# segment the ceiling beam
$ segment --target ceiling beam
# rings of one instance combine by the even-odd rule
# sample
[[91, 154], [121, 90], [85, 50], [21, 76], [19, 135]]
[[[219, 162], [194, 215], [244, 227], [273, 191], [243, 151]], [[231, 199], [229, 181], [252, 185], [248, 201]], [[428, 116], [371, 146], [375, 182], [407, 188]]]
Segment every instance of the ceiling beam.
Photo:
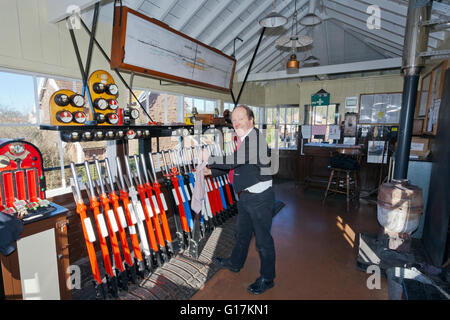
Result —
[[195, 25], [193, 27], [193, 31], [191, 32], [191, 36], [195, 39], [197, 39], [212, 22], [215, 21], [219, 14], [229, 5], [232, 0], [222, 0], [214, 9], [213, 11], [206, 16], [202, 18], [202, 21], [200, 21]]
[[[328, 8], [340, 13], [358, 20], [364, 23], [365, 28], [367, 28], [366, 22], [370, 15], [364, 11], [357, 11], [357, 1], [352, 1], [355, 7], [346, 7], [352, 5], [345, 0], [328, 0], [325, 5]], [[381, 13], [381, 19], [380, 23], [381, 29], [377, 30], [378, 31], [383, 30], [397, 35], [403, 38], [405, 33], [405, 28], [386, 21], [383, 17], [383, 13]], [[345, 2], [345, 5], [340, 4]], [[340, 3], [335, 2], [339, 1]]]
[[[204, 43], [211, 45], [215, 41], [221, 36], [223, 36], [223, 32], [238, 18], [238, 15], [252, 5], [252, 1], [245, 0], [240, 3], [240, 5], [233, 10], [227, 18], [214, 29], [214, 31], [205, 38], [201, 38]], [[271, 5], [272, 1], [266, 0], [262, 6], [266, 8]], [[215, 47], [221, 50], [218, 46]], [[233, 39], [236, 37], [234, 35]]]
[[[265, 1], [258, 9], [254, 11], [247, 17], [245, 21], [240, 24], [237, 29], [230, 33], [227, 37], [223, 37], [216, 45], [219, 50], [223, 50], [227, 44], [231, 42], [245, 30], [249, 27], [249, 25], [253, 23], [254, 25], [253, 27], [261, 28], [258, 22], [259, 17], [269, 8], [272, 6], [272, 1]], [[281, 12], [291, 1], [285, 1], [280, 4], [282, 5], [277, 5], [276, 10], [277, 12]], [[236, 19], [238, 16], [236, 14]]]
[[[380, 18], [383, 24], [384, 21], [390, 22], [404, 28], [406, 25], [406, 16], [399, 13], [393, 13], [385, 9], [380, 6]], [[340, 5], [356, 10], [364, 14], [364, 21], [369, 17], [369, 13], [367, 13], [367, 9], [370, 5], [360, 2], [362, 1], [348, 0], [329, 0], [326, 2], [333, 2]]]
[[[348, 15], [356, 17], [356, 16], [363, 17], [362, 21], [367, 21], [369, 15], [366, 11], [368, 6], [358, 1], [352, 0], [328, 0], [327, 3], [327, 7], [332, 8], [335, 10], [342, 12]], [[405, 32], [406, 22], [406, 17], [396, 14], [391, 13], [382, 9], [380, 18], [381, 20], [381, 27], [386, 29], [399, 35], [404, 36]], [[430, 37], [439, 40], [445, 40], [443, 33], [436, 32], [434, 33], [430, 33]], [[437, 18], [436, 14], [431, 16], [433, 16]], [[360, 13], [358, 16], [358, 12]]]
[[161, 7], [162, 11], [162, 13], [159, 18], [158, 20], [163, 21], [167, 16], [176, 4], [179, 1], [177, 0], [164, 0], [164, 6]]
[[[363, 42], [379, 53], [385, 56], [386, 58], [396, 56], [402, 56], [403, 52], [399, 49], [395, 49], [376, 40], [365, 36], [352, 28], [334, 19], [330, 19], [329, 22], [335, 25], [336, 27], [341, 28], [345, 32]], [[390, 54], [391, 55], [386, 55], [386, 52]]]
[[394, 49], [394, 53], [398, 52], [402, 53], [398, 55], [402, 55], [403, 50], [403, 46], [395, 43], [386, 39], [377, 36], [377, 35], [368, 32], [349, 24], [344, 21], [342, 21], [332, 17], [333, 18], [329, 18], [336, 23], [340, 24], [344, 28], [350, 29], [351, 30], [361, 35], [369, 40], [372, 40], [392, 49]]
[[374, 5], [378, 5], [381, 9], [385, 9], [397, 14], [399, 14], [405, 17], [407, 16], [407, 6], [393, 1], [391, 0], [358, 0], [358, 2], [363, 2], [367, 4], [367, 6]]
[[176, 24], [174, 24], [173, 28], [180, 31], [186, 26], [191, 19], [203, 6], [208, 0], [197, 0], [194, 5], [192, 5], [188, 6], [187, 11], [183, 13], [182, 17], [178, 20]]
[[[236, 53], [236, 58], [238, 62], [237, 68], [241, 68], [247, 64], [251, 58], [251, 54], [257, 42], [257, 33], [260, 28], [254, 26], [251, 31], [246, 34], [252, 33], [250, 35], [248, 38], [252, 39], [251, 43], [247, 42], [243, 43], [237, 48]], [[266, 34], [261, 44], [260, 48], [259, 53], [262, 53], [269, 45], [273, 45], [276, 40], [280, 37], [286, 34], [291, 31], [293, 21], [292, 19], [294, 11], [294, 5], [290, 8], [285, 7], [280, 13], [288, 18], [288, 22], [286, 30], [283, 34], [267, 36], [268, 32]], [[298, 4], [297, 11], [299, 11], [304, 5], [308, 3], [308, 0], [303, 0]], [[306, 9], [298, 13], [298, 19], [307, 13], [307, 9]], [[260, 54], [257, 55], [260, 56]]]
[[347, 24], [351, 25], [375, 36], [375, 37], [379, 37], [385, 39], [398, 45], [403, 47], [404, 42], [404, 38], [398, 35], [393, 34], [383, 29], [376, 30], [372, 30], [368, 29], [365, 23], [353, 18], [350, 16], [343, 14], [332, 9], [328, 8], [327, 13], [330, 18], [334, 18]]
[[137, 11], [139, 10], [139, 9], [146, 0], [127, 0], [123, 1], [125, 6], [127, 6]]
[[[295, 78], [325, 74], [334, 74], [367, 71], [400, 68], [402, 63], [402, 57], [396, 57], [398, 58], [393, 58], [358, 62], [342, 64], [322, 66], [305, 68], [301, 68], [297, 74], [288, 74], [285, 70], [265, 73], [250, 74], [247, 79], [247, 81], [260, 81], [284, 79]], [[243, 78], [239, 77], [238, 81], [242, 82]]]

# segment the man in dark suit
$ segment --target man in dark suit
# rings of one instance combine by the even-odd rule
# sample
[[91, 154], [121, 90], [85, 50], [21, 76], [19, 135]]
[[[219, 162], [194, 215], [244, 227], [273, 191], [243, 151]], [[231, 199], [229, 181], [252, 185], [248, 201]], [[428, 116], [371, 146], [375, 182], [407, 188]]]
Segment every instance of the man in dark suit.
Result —
[[203, 154], [203, 159], [208, 159], [208, 165], [209, 169], [205, 169], [205, 173], [218, 176], [228, 172], [230, 181], [233, 185], [234, 191], [239, 194], [239, 200], [237, 204], [238, 212], [235, 230], [235, 237], [236, 241], [230, 257], [226, 258], [218, 257], [214, 259], [217, 264], [234, 272], [239, 272], [246, 260], [251, 239], [254, 233], [260, 260], [260, 277], [248, 287], [248, 291], [254, 294], [260, 294], [274, 286], [275, 270], [275, 253], [274, 242], [271, 234], [272, 216], [275, 198], [272, 186], [272, 177], [270, 159], [270, 150], [267, 145], [265, 138], [254, 126], [254, 116], [252, 111], [248, 106], [240, 105], [233, 110], [231, 117], [234, 129], [238, 139], [237, 143], [238, 147], [234, 154], [224, 157], [208, 157], [208, 153]]

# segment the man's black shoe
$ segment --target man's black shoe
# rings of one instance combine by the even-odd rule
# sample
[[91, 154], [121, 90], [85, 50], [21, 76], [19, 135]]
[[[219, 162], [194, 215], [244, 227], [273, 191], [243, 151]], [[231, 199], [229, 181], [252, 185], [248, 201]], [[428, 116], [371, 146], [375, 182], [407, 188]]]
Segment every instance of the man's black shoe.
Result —
[[272, 288], [274, 285], [274, 281], [272, 280], [267, 280], [261, 277], [259, 277], [256, 281], [247, 288], [248, 291], [253, 294], [260, 294], [264, 293], [267, 289]]
[[240, 271], [240, 268], [234, 267], [229, 259], [220, 257], [215, 257], [214, 259], [213, 257], [213, 262], [220, 266], [222, 268], [224, 268], [228, 269], [233, 272], [237, 272], [236, 273]]

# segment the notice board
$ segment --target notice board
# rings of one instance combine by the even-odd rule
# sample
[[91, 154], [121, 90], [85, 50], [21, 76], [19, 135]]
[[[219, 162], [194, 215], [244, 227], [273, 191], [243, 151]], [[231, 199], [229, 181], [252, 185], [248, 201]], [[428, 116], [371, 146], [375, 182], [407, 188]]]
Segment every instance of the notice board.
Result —
[[134, 72], [156, 78], [204, 88], [227, 92], [231, 91], [236, 61], [233, 57], [226, 55], [220, 51], [196, 40], [172, 28], [158, 20], [148, 17], [127, 7], [115, 7], [115, 12], [112, 41], [111, 68]]
[[360, 95], [359, 104], [359, 124], [380, 125], [386, 125], [390, 124], [392, 125], [399, 124], [400, 118], [400, 114], [402, 103], [402, 92], [394, 92], [392, 93], [384, 93], [362, 94]]

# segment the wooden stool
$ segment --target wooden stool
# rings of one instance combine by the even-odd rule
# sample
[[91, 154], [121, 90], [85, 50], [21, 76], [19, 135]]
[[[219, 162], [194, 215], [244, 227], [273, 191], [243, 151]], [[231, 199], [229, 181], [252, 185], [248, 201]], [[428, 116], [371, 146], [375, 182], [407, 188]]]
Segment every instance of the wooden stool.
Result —
[[346, 195], [347, 209], [348, 213], [350, 206], [350, 201], [355, 201], [356, 204], [359, 205], [359, 187], [358, 183], [359, 175], [359, 169], [347, 169], [337, 168], [329, 166], [328, 168], [332, 170], [331, 171], [327, 187], [323, 201], [324, 205], [327, 198], [329, 192], [345, 194]]

